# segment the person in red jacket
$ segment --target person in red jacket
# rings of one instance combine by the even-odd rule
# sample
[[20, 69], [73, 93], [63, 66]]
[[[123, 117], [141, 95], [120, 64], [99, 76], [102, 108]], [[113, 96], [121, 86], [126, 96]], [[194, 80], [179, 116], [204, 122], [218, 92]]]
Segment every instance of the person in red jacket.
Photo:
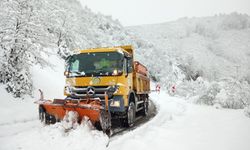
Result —
[[159, 93], [160, 93], [160, 87], [161, 89], [160, 84], [157, 84], [156, 87], [156, 92]]
[[174, 85], [171, 87], [172, 93], [175, 93], [176, 91], [176, 86]]

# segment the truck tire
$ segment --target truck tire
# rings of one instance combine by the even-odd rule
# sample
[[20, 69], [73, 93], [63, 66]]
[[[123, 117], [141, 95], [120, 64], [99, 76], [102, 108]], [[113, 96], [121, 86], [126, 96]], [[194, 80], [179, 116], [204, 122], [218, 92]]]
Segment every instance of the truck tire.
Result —
[[45, 112], [45, 120], [44, 121], [46, 125], [49, 125], [50, 123], [50, 115], [49, 114]]
[[38, 111], [39, 109], [39, 120], [43, 123], [47, 125], [51, 124], [55, 124], [57, 122], [56, 118], [52, 115], [49, 115], [41, 105], [40, 104]]
[[143, 104], [145, 104], [143, 106], [142, 115], [144, 116], [148, 116], [148, 111], [149, 103], [148, 98], [146, 99], [145, 100]]
[[135, 103], [134, 102], [130, 102], [127, 110], [127, 111], [126, 126], [129, 127], [133, 126], [134, 125], [136, 112], [135, 107]]
[[39, 120], [42, 122], [46, 121], [45, 120], [45, 112], [44, 108], [40, 105], [39, 106], [39, 110], [38, 108], [39, 114]]
[[55, 124], [57, 122], [55, 117], [54, 116], [49, 114], [45, 112], [45, 121], [44, 121], [46, 125]]

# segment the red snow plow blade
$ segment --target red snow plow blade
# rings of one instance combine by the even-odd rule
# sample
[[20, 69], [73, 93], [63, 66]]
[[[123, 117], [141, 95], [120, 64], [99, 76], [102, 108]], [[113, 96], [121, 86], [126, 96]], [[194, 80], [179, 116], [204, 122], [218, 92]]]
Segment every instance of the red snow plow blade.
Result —
[[75, 99], [60, 99], [48, 100], [44, 100], [41, 91], [41, 99], [34, 103], [39, 104], [39, 119], [46, 124], [52, 124], [63, 120], [67, 113], [71, 111], [76, 112], [78, 115], [78, 123], [80, 123], [85, 116], [87, 116], [94, 126], [101, 128], [104, 132], [108, 133], [110, 131], [111, 125], [111, 119], [110, 114], [107, 110], [106, 107], [108, 104], [108, 97], [106, 94], [105, 99], [105, 104], [103, 107], [100, 98]]
[[83, 117], [86, 116], [90, 119], [93, 124], [94, 124], [100, 120], [100, 113], [101, 109], [103, 109], [100, 103], [100, 100], [98, 99], [91, 99], [85, 100], [87, 99], [79, 100], [72, 100], [56, 99], [52, 100], [54, 101], [48, 100], [40, 100], [36, 102], [39, 106], [40, 108], [38, 109], [44, 109], [40, 111], [43, 112], [44, 112], [48, 115], [50, 115], [54, 117], [55, 121], [58, 121], [63, 120], [63, 119], [67, 112], [72, 111], [74, 111], [78, 113], [79, 121], [78, 119], [79, 123]]

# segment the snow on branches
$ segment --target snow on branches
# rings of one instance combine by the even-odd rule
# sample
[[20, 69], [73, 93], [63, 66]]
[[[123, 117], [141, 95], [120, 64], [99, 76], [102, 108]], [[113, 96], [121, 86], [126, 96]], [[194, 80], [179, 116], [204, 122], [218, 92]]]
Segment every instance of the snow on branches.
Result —
[[38, 63], [45, 66], [46, 62], [42, 57], [41, 54], [43, 51], [43, 46], [47, 41], [47, 37], [44, 31], [42, 24], [42, 20], [40, 19], [42, 14], [39, 9], [42, 4], [35, 0], [11, 0], [13, 1], [4, 0], [1, 4], [0, 16], [1, 20], [0, 29], [0, 47], [3, 56], [2, 59], [0, 71], [0, 82], [6, 84], [7, 91], [12, 93], [16, 97], [20, 97], [26, 94], [31, 95], [33, 89], [31, 76], [29, 68], [33, 63]]

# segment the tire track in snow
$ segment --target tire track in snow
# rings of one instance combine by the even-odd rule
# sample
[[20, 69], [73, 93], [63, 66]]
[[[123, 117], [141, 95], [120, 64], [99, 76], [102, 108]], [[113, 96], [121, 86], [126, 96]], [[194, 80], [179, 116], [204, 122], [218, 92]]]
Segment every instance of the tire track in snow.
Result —
[[37, 119], [32, 119], [28, 120], [25, 120], [16, 122], [1, 124], [0, 127], [0, 138], [3, 138], [9, 136], [14, 136], [20, 133], [25, 132], [32, 129], [37, 127], [37, 128], [41, 126], [41, 124], [39, 120]]
[[26, 119], [22, 120], [15, 120], [11, 122], [8, 122], [0, 123], [0, 128], [2, 126], [11, 125], [19, 123], [25, 123], [33, 121], [38, 120], [36, 116], [35, 118]]

